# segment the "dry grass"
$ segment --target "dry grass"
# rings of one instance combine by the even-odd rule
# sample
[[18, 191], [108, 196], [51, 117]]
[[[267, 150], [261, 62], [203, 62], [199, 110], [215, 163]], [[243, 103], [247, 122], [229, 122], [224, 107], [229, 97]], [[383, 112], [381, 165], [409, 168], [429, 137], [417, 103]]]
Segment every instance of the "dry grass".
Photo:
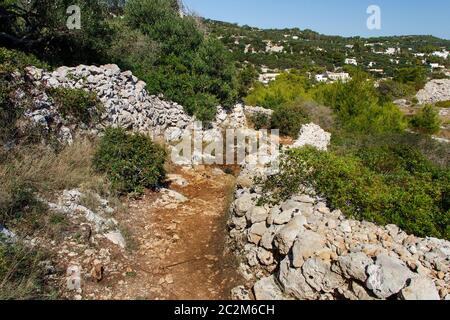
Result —
[[0, 175], [4, 181], [25, 181], [40, 193], [48, 194], [50, 192], [67, 189], [71, 189], [85, 185], [97, 187], [104, 181], [104, 177], [94, 174], [91, 168], [91, 160], [94, 150], [94, 144], [87, 139], [76, 141], [73, 145], [68, 146], [58, 153], [47, 147], [41, 146], [29, 146], [20, 148], [8, 156], [6, 163], [0, 166]]
[[[57, 242], [66, 235], [72, 225], [65, 215], [52, 212], [37, 199], [37, 195], [51, 201], [65, 189], [81, 188], [88, 195], [95, 192], [109, 199], [113, 207], [121, 202], [109, 193], [109, 185], [105, 177], [94, 172], [91, 168], [91, 160], [95, 150], [95, 142], [87, 139], [81, 139], [57, 152], [51, 148], [40, 145], [20, 146], [9, 152], [1, 154], [0, 171], [0, 222], [13, 230], [20, 236], [38, 236], [53, 240]], [[12, 245], [5, 245], [0, 242], [0, 299], [24, 299], [47, 298], [47, 287], [43, 282], [42, 266], [41, 262], [47, 258], [40, 253], [39, 249], [21, 245], [20, 241]], [[88, 196], [86, 201], [91, 202], [92, 207], [96, 205], [93, 196]]]

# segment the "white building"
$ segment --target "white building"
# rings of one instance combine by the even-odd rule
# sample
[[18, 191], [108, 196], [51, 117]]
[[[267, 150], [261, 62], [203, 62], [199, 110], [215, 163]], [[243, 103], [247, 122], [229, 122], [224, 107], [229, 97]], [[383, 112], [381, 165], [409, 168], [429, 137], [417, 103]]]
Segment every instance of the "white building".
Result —
[[444, 66], [443, 66], [438, 63], [430, 63], [430, 67], [433, 69], [443, 69], [446, 67]]
[[298, 40], [300, 38], [297, 36], [292, 36], [293, 41], [294, 40]]
[[319, 74], [315, 75], [315, 80], [318, 82], [327, 82], [328, 80], [328, 78], [326, 74]]
[[270, 41], [266, 41], [266, 52], [278, 53], [282, 53], [284, 50], [284, 46], [282, 46], [275, 44], [275, 45]]
[[447, 59], [449, 54], [450, 53], [446, 50], [442, 50], [444, 51], [436, 51], [431, 54], [434, 56], [439, 57], [445, 59]]
[[400, 51], [400, 48], [389, 48], [384, 52], [388, 55], [393, 55], [397, 53], [400, 53], [401, 49]]
[[281, 74], [277, 73], [265, 73], [267, 74], [263, 74], [259, 75], [259, 82], [263, 83], [264, 84], [269, 84], [271, 82], [276, 80], [276, 78]]
[[351, 79], [350, 75], [348, 73], [342, 72], [337, 73], [335, 72], [331, 72], [327, 71], [326, 73], [320, 74], [315, 75], [315, 80], [318, 82], [328, 82], [341, 81], [345, 82]]
[[328, 78], [332, 81], [342, 81], [344, 82], [350, 80], [351, 78], [349, 74], [350, 73], [342, 72], [338, 73], [330, 72], [326, 72]]
[[354, 48], [354, 45], [345, 45], [345, 48], [352, 49]]
[[358, 64], [356, 60], [357, 59], [352, 59], [348, 58], [346, 59], [345, 60], [345, 64], [353, 65], [357, 66]]

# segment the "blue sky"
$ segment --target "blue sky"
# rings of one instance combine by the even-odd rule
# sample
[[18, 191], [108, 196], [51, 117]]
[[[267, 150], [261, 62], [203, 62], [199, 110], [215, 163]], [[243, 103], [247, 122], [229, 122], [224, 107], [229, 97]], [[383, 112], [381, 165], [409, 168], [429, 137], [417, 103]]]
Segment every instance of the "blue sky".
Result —
[[[443, 38], [450, 39], [450, 0], [444, 0], [296, 0], [183, 0], [187, 7], [203, 17], [264, 28], [274, 28], [297, 27], [304, 29], [308, 28], [324, 34], [331, 35], [353, 36], [358, 35], [367, 37], [385, 35], [430, 34]], [[368, 30], [366, 23], [368, 16], [366, 10], [369, 5], [378, 5], [381, 9], [381, 30]]]

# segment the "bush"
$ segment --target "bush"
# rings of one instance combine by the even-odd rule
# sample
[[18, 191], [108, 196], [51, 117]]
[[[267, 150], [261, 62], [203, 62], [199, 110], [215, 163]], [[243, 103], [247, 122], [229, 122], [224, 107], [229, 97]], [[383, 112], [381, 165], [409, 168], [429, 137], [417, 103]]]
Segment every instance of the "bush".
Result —
[[15, 50], [10, 50], [0, 47], [0, 143], [7, 143], [18, 138], [18, 132], [16, 124], [17, 121], [28, 106], [30, 99], [23, 99], [22, 104], [18, 105], [14, 102], [14, 95], [17, 89], [26, 89], [22, 83], [13, 77], [12, 73], [18, 73], [23, 75], [25, 67], [32, 65], [45, 68], [47, 66], [35, 57]]
[[49, 67], [47, 64], [41, 61], [33, 55], [29, 54], [16, 50], [10, 50], [0, 46], [0, 74], [9, 74], [13, 72], [19, 72], [23, 74], [25, 67], [31, 66], [35, 66], [39, 68], [48, 69]]
[[99, 172], [106, 173], [114, 189], [121, 193], [142, 193], [145, 188], [155, 188], [161, 185], [165, 178], [165, 172], [164, 165], [166, 154], [165, 150], [152, 142], [150, 138], [141, 134], [128, 134], [123, 129], [117, 128], [108, 128], [101, 139], [93, 160], [94, 167]]
[[440, 131], [440, 121], [438, 113], [433, 107], [432, 105], [425, 105], [419, 112], [418, 114], [414, 115], [410, 121], [411, 126], [419, 131], [423, 133], [430, 134], [434, 134]]
[[99, 121], [101, 114], [103, 111], [103, 106], [97, 98], [96, 94], [92, 92], [88, 92], [81, 89], [61, 88], [52, 88], [48, 90], [49, 94], [53, 99], [58, 110], [64, 119], [85, 123], [83, 124], [89, 125]]
[[257, 112], [249, 117], [250, 121], [253, 126], [255, 130], [265, 129], [269, 129], [271, 126], [271, 118], [268, 114], [261, 112]]
[[[424, 165], [423, 159], [414, 152], [401, 156], [391, 154], [387, 164], [380, 163], [387, 151], [379, 155], [374, 163], [368, 163], [356, 156], [349, 155], [341, 156], [334, 153], [321, 152], [311, 148], [290, 150], [281, 163], [281, 173], [268, 179], [263, 186], [265, 192], [272, 192], [272, 197], [268, 201], [279, 202], [300, 191], [302, 185], [311, 186], [322, 195], [326, 196], [332, 208], [339, 208], [349, 217], [373, 222], [381, 224], [396, 224], [407, 232], [423, 237], [430, 236], [449, 239], [449, 190], [450, 174], [449, 170], [439, 170], [435, 168], [429, 172], [429, 164]], [[418, 167], [410, 167], [411, 163], [420, 163]], [[385, 172], [385, 166], [390, 168], [389, 172]], [[396, 162], [393, 166], [391, 162]]]
[[375, 88], [373, 81], [368, 81], [364, 79], [355, 78], [347, 83], [338, 82], [331, 84], [319, 86], [312, 93], [316, 101], [324, 105], [331, 107], [335, 113], [343, 128], [351, 132], [366, 133], [401, 132], [405, 127], [405, 121], [403, 115], [396, 105], [392, 103], [383, 103], [379, 100], [378, 93]]
[[306, 97], [310, 84], [307, 78], [296, 72], [291, 72], [287, 73], [284, 73], [278, 76], [276, 80], [270, 83], [267, 87], [259, 83], [257, 83], [253, 89], [244, 100], [247, 105], [259, 106], [274, 110], [283, 105], [295, 102], [297, 99]]
[[[218, 40], [212, 37], [205, 37], [199, 28], [196, 20], [192, 16], [179, 17], [178, 2], [171, 0], [131, 0], [126, 2], [125, 13], [125, 27], [118, 30], [120, 34], [130, 29], [135, 31], [131, 33], [133, 37], [141, 41], [142, 45], [131, 45], [127, 51], [132, 50], [130, 58], [126, 58], [119, 52], [120, 60], [125, 61], [136, 75], [146, 81], [148, 91], [153, 94], [163, 93], [165, 97], [183, 105], [188, 113], [195, 116], [202, 121], [210, 121], [214, 119], [217, 105], [222, 104], [225, 108], [233, 105], [237, 97], [237, 91], [236, 70], [230, 54]], [[119, 48], [130, 42], [125, 39], [129, 34], [125, 34]], [[144, 52], [148, 43], [151, 49], [149, 53]]]
[[42, 252], [19, 243], [11, 244], [7, 244], [0, 241], [0, 300], [13, 300], [20, 299], [25, 300], [46, 298], [46, 292], [43, 290], [45, 285], [44, 280], [45, 272], [40, 262], [45, 259], [46, 255]]
[[413, 86], [417, 91], [423, 88], [427, 80], [427, 75], [425, 67], [405, 67], [397, 70], [394, 77], [394, 81]]
[[302, 126], [303, 125], [309, 122], [308, 118], [302, 107], [303, 101], [297, 101], [297, 102], [281, 106], [276, 109], [275, 110], [272, 116], [271, 125], [272, 129], [276, 129], [280, 130], [280, 134], [290, 136], [296, 139], [298, 135]]
[[402, 83], [392, 80], [385, 80], [380, 82], [378, 88], [379, 95], [380, 101], [385, 103], [390, 102], [397, 99], [409, 97], [413, 96], [416, 92], [414, 87], [410, 85]]
[[445, 100], [447, 101], [440, 101], [436, 103], [435, 104], [436, 107], [439, 108], [450, 108], [450, 100]]

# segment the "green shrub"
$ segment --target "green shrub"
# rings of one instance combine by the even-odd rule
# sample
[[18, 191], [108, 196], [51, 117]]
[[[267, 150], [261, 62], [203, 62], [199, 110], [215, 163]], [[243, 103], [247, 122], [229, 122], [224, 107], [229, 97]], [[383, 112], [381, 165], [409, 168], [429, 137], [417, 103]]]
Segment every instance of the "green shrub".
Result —
[[[179, 103], [184, 106], [187, 112], [202, 121], [210, 121], [214, 119], [217, 105], [230, 107], [234, 104], [238, 94], [237, 90], [238, 84], [236, 79], [237, 73], [230, 54], [225, 48], [222, 43], [213, 37], [206, 37], [200, 29], [197, 20], [190, 16], [180, 17], [178, 10], [178, 2], [171, 0], [131, 0], [126, 3], [124, 19], [126, 26], [118, 29], [119, 34], [131, 29], [136, 31], [130, 33], [135, 39], [140, 40], [140, 44], [131, 44], [126, 51], [130, 58], [124, 58], [124, 54], [118, 51], [119, 60], [126, 62], [129, 67], [136, 75], [146, 82], [148, 91], [153, 94], [163, 93], [166, 98]], [[127, 38], [129, 34], [124, 34], [118, 47], [124, 47], [130, 42]], [[146, 51], [148, 46], [150, 50]]]
[[298, 99], [307, 97], [307, 91], [310, 87], [310, 84], [307, 78], [297, 72], [285, 72], [278, 76], [276, 80], [270, 83], [267, 87], [259, 83], [257, 83], [253, 89], [244, 100], [247, 105], [259, 106], [274, 110], [283, 105], [295, 102]]
[[386, 103], [398, 99], [402, 98], [406, 98], [414, 95], [416, 91], [415, 90], [414, 86], [402, 83], [392, 80], [385, 80], [380, 82], [377, 89], [379, 93], [380, 101]]
[[0, 74], [8, 74], [14, 72], [19, 72], [23, 74], [25, 67], [31, 66], [35, 66], [39, 68], [48, 69], [49, 67], [47, 64], [41, 61], [33, 55], [29, 54], [16, 50], [10, 50], [0, 46]]
[[259, 112], [254, 114], [249, 117], [251, 123], [256, 130], [265, 129], [269, 129], [271, 126], [271, 118], [268, 114], [261, 112]]
[[53, 99], [58, 110], [63, 117], [68, 120], [73, 120], [81, 122], [87, 125], [89, 125], [99, 121], [103, 108], [95, 93], [85, 91], [81, 89], [61, 88], [52, 88], [47, 90]]
[[410, 121], [411, 126], [421, 132], [428, 134], [433, 134], [437, 133], [440, 129], [440, 121], [438, 113], [432, 105], [426, 105], [415, 115], [414, 115]]
[[26, 84], [20, 83], [21, 82], [13, 77], [12, 73], [19, 73], [23, 75], [25, 67], [33, 65], [38, 67], [47, 68], [46, 64], [41, 62], [35, 57], [16, 50], [11, 50], [0, 47], [0, 142], [5, 143], [18, 138], [18, 132], [16, 123], [30, 102], [28, 97], [22, 99], [22, 103], [18, 106], [14, 101], [14, 95], [17, 89], [21, 89], [26, 92]]
[[353, 155], [338, 155], [332, 152], [321, 152], [311, 148], [290, 150], [282, 161], [280, 174], [271, 177], [264, 183], [263, 188], [265, 192], [273, 195], [265, 201], [279, 202], [300, 191], [302, 185], [310, 186], [327, 198], [331, 207], [341, 209], [347, 216], [358, 219], [370, 221], [380, 224], [396, 224], [407, 232], [420, 236], [430, 236], [450, 239], [449, 218], [449, 193], [450, 172], [433, 167], [416, 152], [409, 150], [371, 150], [361, 158]]
[[390, 102], [386, 103], [382, 103], [379, 99], [379, 95], [372, 82], [365, 79], [355, 78], [347, 83], [338, 82], [331, 84], [318, 86], [312, 93], [316, 101], [332, 108], [343, 127], [350, 132], [367, 133], [376, 134], [386, 132], [401, 132], [405, 127], [405, 121], [403, 115], [396, 105]]
[[14, 300], [19, 299], [23, 300], [38, 299], [44, 298], [46, 294], [44, 290], [45, 285], [44, 280], [45, 272], [43, 266], [39, 263], [44, 260], [46, 255], [42, 252], [19, 243], [11, 244], [4, 243], [0, 240], [0, 300]]
[[8, 221], [21, 218], [33, 213], [42, 213], [46, 212], [47, 208], [42, 202], [36, 199], [34, 190], [29, 183], [21, 181], [5, 181], [6, 185], [0, 189], [0, 224], [7, 224]]
[[275, 110], [272, 116], [271, 125], [272, 129], [276, 129], [280, 130], [280, 134], [290, 136], [296, 138], [298, 135], [303, 124], [307, 124], [309, 120], [307, 116], [302, 107], [302, 101], [297, 101], [297, 102], [281, 106], [276, 109]]
[[395, 73], [394, 80], [395, 81], [413, 86], [417, 91], [423, 88], [427, 80], [426, 71], [425, 67], [414, 66], [416, 67], [406, 67], [397, 69]]
[[164, 165], [166, 154], [165, 150], [153, 143], [149, 137], [141, 134], [130, 134], [119, 128], [108, 128], [101, 139], [93, 160], [94, 167], [97, 171], [106, 173], [114, 189], [121, 193], [142, 193], [145, 188], [155, 188], [161, 185], [165, 178], [165, 172]]
[[450, 108], [450, 100], [445, 100], [447, 101], [440, 101], [436, 103], [435, 104], [436, 107], [439, 108]]

